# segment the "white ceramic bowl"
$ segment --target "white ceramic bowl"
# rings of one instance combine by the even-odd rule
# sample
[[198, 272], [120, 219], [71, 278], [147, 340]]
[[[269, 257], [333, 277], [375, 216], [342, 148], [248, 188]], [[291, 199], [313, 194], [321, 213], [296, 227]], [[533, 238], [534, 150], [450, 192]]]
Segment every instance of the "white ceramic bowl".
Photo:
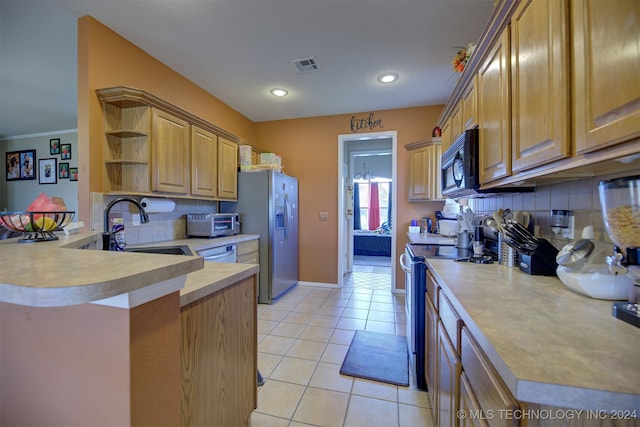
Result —
[[443, 219], [438, 221], [439, 234], [445, 236], [456, 236], [458, 231], [460, 230], [460, 222], [457, 220], [449, 220]]
[[615, 276], [609, 273], [606, 266], [592, 272], [572, 272], [561, 266], [557, 267], [557, 273], [559, 278], [566, 286], [574, 291], [595, 299], [614, 300], [627, 300], [629, 293], [629, 287], [632, 286], [632, 280], [628, 274]]

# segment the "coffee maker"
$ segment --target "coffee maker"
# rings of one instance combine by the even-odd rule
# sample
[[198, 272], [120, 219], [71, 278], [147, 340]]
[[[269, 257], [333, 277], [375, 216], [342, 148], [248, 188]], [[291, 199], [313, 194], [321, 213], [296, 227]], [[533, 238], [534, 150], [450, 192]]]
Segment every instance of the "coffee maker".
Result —
[[616, 246], [616, 250], [607, 259], [610, 271], [614, 274], [629, 274], [632, 278], [633, 282], [629, 289], [628, 301], [613, 303], [613, 316], [640, 328], [640, 175], [603, 181], [599, 182], [599, 192], [603, 218], [608, 235]]

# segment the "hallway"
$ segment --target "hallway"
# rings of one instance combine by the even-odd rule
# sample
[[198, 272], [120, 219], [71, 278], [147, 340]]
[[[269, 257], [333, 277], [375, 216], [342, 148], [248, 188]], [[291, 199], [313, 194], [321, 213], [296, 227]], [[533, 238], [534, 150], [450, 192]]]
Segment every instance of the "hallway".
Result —
[[390, 267], [367, 266], [355, 265], [353, 273], [347, 274], [343, 289], [306, 286], [298, 286], [274, 305], [258, 305], [258, 366], [266, 382], [259, 388], [257, 409], [251, 417], [252, 427], [299, 426], [361, 426], [365, 427], [388, 426], [434, 426], [427, 393], [416, 389], [413, 377], [409, 387], [402, 387], [340, 375], [339, 371], [355, 331], [359, 329], [401, 335], [405, 335], [404, 295], [390, 293]]

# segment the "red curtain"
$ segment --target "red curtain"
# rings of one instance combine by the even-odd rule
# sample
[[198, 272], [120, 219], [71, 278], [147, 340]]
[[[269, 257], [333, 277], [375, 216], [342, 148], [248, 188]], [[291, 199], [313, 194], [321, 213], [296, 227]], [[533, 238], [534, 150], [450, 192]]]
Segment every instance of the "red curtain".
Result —
[[369, 230], [376, 230], [380, 225], [380, 211], [379, 200], [378, 183], [373, 181], [370, 185], [370, 191], [369, 214]]

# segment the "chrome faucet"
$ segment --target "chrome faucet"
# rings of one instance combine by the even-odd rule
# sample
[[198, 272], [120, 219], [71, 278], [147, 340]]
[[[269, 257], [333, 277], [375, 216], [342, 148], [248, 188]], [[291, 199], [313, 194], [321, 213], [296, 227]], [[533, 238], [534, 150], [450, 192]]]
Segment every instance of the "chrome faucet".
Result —
[[114, 233], [109, 231], [109, 213], [114, 205], [120, 202], [128, 202], [134, 204], [139, 210], [141, 218], [140, 222], [143, 224], [149, 222], [148, 214], [145, 211], [141, 204], [135, 199], [128, 197], [118, 197], [107, 204], [104, 211], [104, 225], [102, 239], [103, 237], [103, 250], [107, 250], [111, 251], [115, 250], [116, 245]]

